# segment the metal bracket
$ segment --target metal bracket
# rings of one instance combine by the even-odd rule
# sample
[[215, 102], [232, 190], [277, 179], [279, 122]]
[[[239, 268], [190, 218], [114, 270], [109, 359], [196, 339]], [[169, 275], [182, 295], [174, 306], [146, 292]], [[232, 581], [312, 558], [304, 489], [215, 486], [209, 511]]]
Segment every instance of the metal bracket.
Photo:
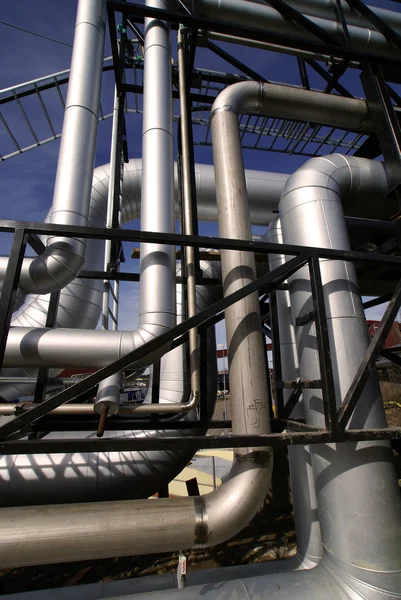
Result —
[[369, 111], [373, 116], [377, 123], [377, 130], [376, 132], [386, 164], [388, 173], [392, 187], [397, 187], [401, 182], [401, 129], [390, 98], [389, 91], [380, 66], [376, 66], [369, 64], [362, 70], [360, 78], [366, 95]]

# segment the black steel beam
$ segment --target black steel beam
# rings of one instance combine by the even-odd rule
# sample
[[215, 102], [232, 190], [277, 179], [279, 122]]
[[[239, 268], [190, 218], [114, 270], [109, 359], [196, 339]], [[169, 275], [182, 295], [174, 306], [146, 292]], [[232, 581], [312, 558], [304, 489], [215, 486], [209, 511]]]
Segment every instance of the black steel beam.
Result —
[[398, 366], [401, 366], [401, 356], [396, 354], [391, 350], [393, 349], [382, 349], [380, 353], [381, 356], [392, 362]]
[[[48, 382], [48, 376], [49, 368], [42, 368], [38, 370], [37, 381], [35, 388], [34, 395], [34, 403], [38, 403], [43, 401], [45, 397], [46, 390]], [[59, 302], [60, 295], [60, 291], [51, 293], [45, 325], [46, 328], [50, 328], [55, 326], [56, 321]]]
[[[303, 445], [327, 443], [331, 441], [329, 432], [312, 431], [289, 431], [285, 433], [276, 433], [260, 435], [204, 436], [190, 436], [150, 438], [145, 437], [137, 438], [101, 438], [57, 440], [17, 440], [0, 442], [0, 453], [4, 455], [17, 454], [37, 454], [66, 453], [119, 452], [162, 450], [171, 450], [176, 451], [186, 449], [195, 451], [199, 449], [253, 447]], [[342, 442], [401, 439], [401, 428], [353, 430], [343, 432], [341, 438]]]
[[[232, 424], [230, 420], [225, 421], [221, 420], [217, 421], [171, 421], [158, 419], [142, 421], [128, 417], [115, 417], [109, 416], [106, 421], [105, 430], [116, 431], [134, 431], [175, 430], [218, 429], [231, 428]], [[79, 415], [66, 417], [64, 416], [50, 415], [33, 424], [24, 427], [22, 431], [26, 434], [39, 431], [43, 429], [47, 431], [96, 431], [99, 423], [99, 416], [83, 416]]]
[[319, 359], [319, 363], [326, 429], [327, 428], [335, 438], [337, 434], [336, 402], [334, 380], [329, 339], [327, 319], [323, 287], [321, 275], [319, 259], [316, 257], [312, 257], [309, 262], [312, 294], [315, 317], [316, 334]]
[[0, 439], [4, 439], [21, 428], [38, 419], [62, 404], [69, 401], [111, 375], [144, 358], [149, 354], [172, 342], [193, 328], [208, 324], [208, 321], [213, 319], [216, 314], [223, 312], [226, 308], [239, 300], [256, 291], [262, 286], [270, 286], [272, 290], [277, 283], [287, 278], [307, 262], [308, 257], [306, 253], [290, 260], [273, 271], [268, 273], [219, 301], [190, 318], [131, 352], [114, 362], [99, 370], [53, 397], [45, 401], [29, 411], [9, 421], [0, 427]]
[[46, 247], [40, 239], [38, 235], [33, 233], [32, 233], [28, 235], [27, 240], [27, 244], [39, 255], [43, 253], [45, 251]]
[[400, 280], [387, 307], [380, 324], [375, 334], [370, 343], [365, 356], [360, 366], [357, 371], [348, 391], [337, 412], [337, 416], [340, 430], [344, 431], [356, 406], [362, 392], [366, 384], [377, 359], [382, 350], [395, 318], [401, 305], [401, 280]]
[[296, 405], [302, 393], [302, 385], [300, 380], [297, 386], [298, 387], [294, 388], [283, 409], [278, 415], [278, 419], [288, 419]]
[[300, 78], [302, 85], [303, 88], [309, 90], [311, 89], [308, 75], [304, 58], [300, 57], [297, 57], [297, 61]]
[[392, 294], [388, 294], [380, 297], [374, 298], [372, 300], [368, 301], [363, 304], [363, 308], [366, 310], [367, 309], [384, 303], [390, 300], [392, 296]]
[[308, 40], [294, 36], [290, 36], [262, 29], [234, 25], [201, 16], [162, 10], [129, 2], [124, 2], [117, 0], [107, 0], [108, 11], [116, 11], [130, 16], [136, 22], [142, 22], [145, 16], [172, 22], [176, 27], [178, 23], [190, 27], [232, 35], [286, 47], [295, 50], [305, 50], [327, 56], [343, 58], [356, 62], [369, 62], [373, 64], [380, 64], [396, 68], [400, 68], [400, 60], [392, 58], [378, 56], [369, 52], [358, 51], [334, 44], [323, 43], [318, 41]]
[[282, 0], [265, 0], [266, 4], [270, 5], [278, 11], [287, 21], [296, 23], [308, 32], [312, 34], [326, 44], [331, 44], [335, 46], [341, 45], [325, 31], [304, 15], [294, 8]]
[[360, 0], [346, 0], [349, 6], [357, 11], [371, 23], [375, 26], [378, 31], [380, 31], [387, 40], [392, 43], [399, 49], [401, 49], [401, 38], [392, 27], [391, 27], [384, 21], [363, 2]]
[[[216, 96], [209, 96], [205, 94], [190, 92], [189, 99], [193, 102], [198, 102], [212, 105], [216, 98]], [[134, 84], [123, 83], [123, 89], [128, 93], [143, 93], [143, 86]], [[172, 90], [172, 98], [179, 99], [179, 92], [176, 90]]]
[[390, 98], [389, 91], [382, 72], [379, 66], [374, 66], [369, 64], [364, 66], [360, 77], [366, 96], [369, 110], [376, 120], [379, 126], [376, 131], [384, 158], [392, 187], [398, 186], [401, 181], [401, 129], [392, 103]]
[[401, 257], [377, 254], [370, 252], [363, 252], [344, 250], [336, 250], [325, 248], [307, 247], [285, 244], [276, 244], [257, 241], [239, 240], [234, 239], [203, 236], [191, 236], [180, 234], [171, 234], [124, 229], [115, 229], [60, 225], [43, 223], [7, 220], [0, 220], [0, 232], [12, 232], [16, 229], [23, 229], [28, 233], [32, 232], [49, 235], [59, 235], [65, 237], [79, 237], [91, 239], [117, 239], [121, 241], [157, 243], [198, 247], [207, 247], [215, 249], [243, 250], [263, 254], [285, 254], [297, 256], [307, 251], [308, 255], [321, 258], [345, 260], [352, 262], [386, 263], [390, 265], [401, 265]]
[[333, 7], [337, 17], [337, 19], [341, 25], [342, 31], [344, 37], [344, 41], [346, 45], [350, 45], [350, 38], [349, 34], [348, 27], [341, 2], [341, 0], [335, 0], [335, 2], [333, 2]]
[[266, 83], [270, 83], [266, 79], [249, 67], [215, 44], [211, 41], [207, 41], [206, 47], [218, 56], [233, 66], [252, 79]]
[[115, 82], [118, 95], [122, 94], [122, 90], [123, 74], [120, 65], [118, 44], [117, 37], [117, 30], [115, 18], [115, 12], [109, 5], [107, 2], [107, 8], [109, 31], [111, 47], [113, 59], [113, 67], [115, 75]]
[[282, 365], [280, 347], [280, 333], [278, 325], [278, 315], [276, 291], [274, 289], [270, 295], [269, 303], [272, 340], [273, 368], [274, 382], [274, 393], [278, 416], [282, 413], [284, 405], [284, 401], [283, 388], [279, 385], [282, 381]]
[[128, 18], [127, 20], [127, 24], [135, 34], [137, 36], [138, 40], [142, 47], [144, 47], [144, 37], [140, 29], [133, 23], [132, 24]]
[[326, 80], [326, 82], [332, 86], [332, 88], [339, 92], [342, 96], [350, 98], [355, 98], [352, 94], [338, 82], [335, 76], [329, 73], [316, 61], [312, 59], [306, 59], [306, 63], [318, 73], [322, 78]]
[[349, 62], [344, 60], [337, 64], [331, 69], [331, 73], [327, 73], [332, 76], [332, 81], [329, 82], [324, 90], [324, 93], [330, 93], [334, 88], [338, 84], [342, 89], [346, 89], [339, 85], [339, 78], [344, 74], [348, 67]]
[[373, 159], [380, 155], [381, 153], [380, 143], [376, 134], [371, 134], [354, 153], [353, 155], [357, 157], [361, 157], [366, 158]]
[[6, 272], [0, 296], [0, 370], [3, 362], [8, 334], [12, 316], [17, 289], [27, 241], [27, 235], [24, 229], [15, 229], [10, 255], [8, 260]]
[[161, 365], [160, 360], [153, 365], [152, 370], [152, 378], [151, 401], [152, 404], [159, 404], [160, 386], [160, 367]]

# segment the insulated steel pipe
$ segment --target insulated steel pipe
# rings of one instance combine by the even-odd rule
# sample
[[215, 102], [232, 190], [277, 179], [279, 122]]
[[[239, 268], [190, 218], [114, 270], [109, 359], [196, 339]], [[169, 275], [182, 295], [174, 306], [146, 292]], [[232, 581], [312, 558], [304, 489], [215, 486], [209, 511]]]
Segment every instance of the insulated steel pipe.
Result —
[[[355, 443], [314, 448], [316, 481], [319, 517], [325, 554], [322, 565], [315, 570], [328, 578], [344, 597], [360, 595], [371, 598], [400, 597], [401, 579], [401, 516], [399, 492], [388, 443]], [[221, 186], [216, 176], [216, 186], [219, 214], [219, 225], [226, 236], [225, 222], [237, 221], [247, 223], [247, 201], [237, 114], [246, 113], [285, 117], [290, 110], [292, 119], [305, 118], [314, 110], [313, 122], [337, 126], [340, 117], [356, 126], [367, 117], [360, 105], [350, 104], [345, 115], [346, 103], [341, 98], [339, 112], [332, 112], [334, 97], [301, 90], [284, 98], [278, 105], [272, 102], [269, 84], [245, 82], [228, 87], [219, 95], [212, 108], [213, 147], [216, 172], [221, 180]], [[279, 209], [285, 242], [347, 249], [349, 245], [341, 205], [341, 199], [375, 189], [379, 196], [388, 185], [384, 166], [379, 162], [334, 156], [310, 161], [287, 181]], [[353, 267], [339, 261], [321, 261], [324, 265], [322, 274], [329, 317], [336, 356], [341, 363], [335, 364], [337, 400], [341, 402], [367, 347], [367, 332]], [[366, 393], [365, 400], [354, 413], [351, 427], [380, 427], [386, 423], [377, 384], [374, 379]], [[316, 379], [317, 356], [313, 344], [311, 352], [305, 337], [315, 339], [309, 328], [297, 343], [300, 356], [300, 375], [306, 379]], [[291, 293], [291, 303], [294, 317], [306, 314], [310, 308], [310, 293], [305, 276], [294, 275]], [[311, 424], [322, 425], [322, 405], [306, 401], [306, 416]], [[238, 255], [236, 272], [230, 275], [232, 282], [242, 270], [243, 258]], [[252, 275], [252, 265], [248, 264], [248, 273]], [[346, 505], [342, 504], [347, 491]], [[349, 164], [355, 160], [354, 170]]]
[[[288, 446], [288, 452], [293, 500], [294, 515], [297, 543], [297, 556], [302, 568], [308, 569], [316, 566], [322, 557], [323, 551], [320, 528], [317, 511], [316, 493], [309, 446]], [[276, 290], [278, 328], [280, 343], [281, 369], [282, 381], [295, 382], [299, 380], [299, 367], [289, 294], [288, 290]], [[272, 222], [262, 240], [271, 243], [283, 243], [280, 218], [276, 218]], [[272, 254], [268, 256], [270, 271], [286, 263], [286, 255]], [[301, 397], [291, 414], [291, 418], [305, 418], [304, 411]], [[292, 393], [293, 389], [283, 389], [284, 406]]]
[[[287, 19], [265, 2], [253, 2], [241, 0], [200, 0], [197, 4], [197, 10], [203, 15], [221, 22], [228, 23], [242, 27], [246, 26], [296, 37], [306, 40], [318, 40], [315, 36], [292, 20]], [[388, 58], [394, 58], [394, 47], [374, 26], [363, 21], [360, 27], [353, 25], [347, 26], [351, 46], [356, 50], [367, 52]], [[336, 21], [317, 17], [309, 10], [308, 18], [338, 44], [343, 44], [344, 40], [341, 24]], [[190, 0], [186, 0], [186, 4], [190, 5]]]
[[[141, 227], [142, 231], [151, 231], [163, 233], [175, 233], [174, 212], [174, 185], [172, 95], [170, 41], [170, 28], [166, 22], [147, 18], [145, 20], [143, 120], [142, 151], [142, 182]], [[140, 345], [174, 326], [176, 317], [175, 306], [175, 248], [169, 245], [141, 243], [140, 267], [141, 281], [139, 307], [139, 330], [136, 345]], [[146, 6], [167, 10], [168, 0], [146, 0]]]
[[[337, 21], [336, 8], [334, 3], [330, 0], [289, 0], [288, 2], [292, 7], [306, 15], [317, 17], [328, 20]], [[339, 0], [347, 24], [362, 28], [370, 29], [374, 27], [372, 23], [353, 8], [344, 0]], [[401, 13], [376, 6], [368, 5], [369, 9], [389, 26], [393, 28], [398, 34], [401, 34]], [[265, 0], [251, 0], [260, 4], [265, 4]]]
[[[254, 82], [240, 82], [223, 90], [213, 106], [212, 121], [221, 112], [233, 114], [229, 138], [232, 145], [231, 130], [237, 127], [235, 115], [239, 112], [262, 114], [284, 118], [303, 118], [318, 123], [347, 128], [356, 131], [374, 131], [375, 126], [365, 101], [347, 98], [278, 85], [265, 84]], [[161, 273], [170, 273], [170, 262], [163, 258], [160, 265], [151, 264], [152, 260], [142, 256], [141, 271], [140, 320], [139, 329], [131, 334], [111, 332], [77, 332], [82, 343], [80, 350], [80, 365], [93, 356], [95, 366], [112, 361], [114, 356], [121, 356], [120, 352], [127, 352], [165, 330], [173, 309], [167, 289], [163, 288]], [[23, 365], [40, 366], [44, 363], [40, 352], [46, 352], [51, 365], [64, 367], [69, 362], [64, 359], [71, 356], [72, 366], [76, 364], [76, 342], [68, 331], [63, 332], [40, 330], [23, 332], [14, 328], [10, 330], [4, 365]], [[149, 171], [147, 182], [151, 189], [152, 181], [156, 187], [153, 197], [159, 197], [161, 202], [168, 187], [159, 185], [162, 180], [152, 177]], [[160, 212], [154, 207], [154, 215], [146, 209], [145, 226], [155, 216], [164, 219], [169, 211], [166, 207], [168, 203], [164, 203]], [[246, 180], [242, 173], [241, 178], [241, 197], [246, 198]], [[228, 223], [232, 215], [227, 212], [224, 216], [219, 208], [219, 218]], [[51, 357], [46, 350], [46, 341], [52, 336]], [[109, 341], [101, 346], [97, 347], [102, 336]], [[164, 144], [169, 136], [161, 130]], [[216, 187], [221, 174], [216, 169]], [[242, 231], [244, 240], [248, 233], [245, 227]], [[155, 361], [158, 357], [157, 353], [148, 360]], [[223, 147], [225, 140], [221, 139], [217, 143]], [[149, 132], [149, 139], [158, 134]], [[156, 319], [160, 317], [161, 321], [157, 326]], [[227, 238], [235, 234], [227, 232]], [[106, 350], [109, 344], [112, 354]], [[165, 256], [162, 251], [158, 259]], [[242, 150], [238, 147], [238, 157]], [[147, 175], [144, 170], [144, 182]], [[42, 349], [38, 352], [38, 343]], [[147, 244], [148, 249], [154, 246]], [[249, 214], [245, 222], [249, 222]]]
[[[53, 200], [50, 223], [69, 225], [88, 225], [91, 186], [96, 146], [104, 48], [105, 20], [106, 0], [80, 0], [78, 6], [71, 66]], [[85, 262], [86, 240], [49, 236], [46, 251], [32, 261], [24, 262], [21, 273], [20, 284], [24, 292], [46, 294], [63, 288], [77, 277]]]
[[[147, 497], [169, 483], [187, 464], [194, 453], [184, 449], [180, 452], [162, 451], [83, 453], [66, 453], [39, 455], [13, 455], [0, 457], [0, 506], [18, 506], [24, 504], [47, 504], [51, 498], [51, 503], [83, 502], [132, 499]], [[183, 347], [179, 346], [161, 358], [159, 404], [119, 406], [119, 415], [142, 416], [152, 410], [159, 413], [168, 410], [176, 414], [181, 411], [176, 408], [181, 407], [188, 414], [187, 390], [187, 372]], [[207, 401], [208, 419], [212, 416], [217, 390], [215, 339], [214, 328], [210, 328], [207, 335]], [[161, 431], [122, 431], [106, 430], [103, 437], [160, 437], [201, 434], [200, 430], [185, 429], [184, 432], [175, 430]], [[202, 310], [220, 298], [222, 289], [217, 286], [197, 286], [197, 311]], [[65, 404], [54, 410], [54, 415], [94, 415], [94, 404]], [[220, 263], [200, 261], [204, 278], [220, 278]], [[95, 433], [86, 431], [70, 433], [54, 432], [46, 437], [55, 439], [78, 438], [93, 438]], [[16, 407], [29, 410], [29, 403], [17, 405], [9, 403], [0, 407], [0, 414], [13, 415]], [[177, 323], [182, 319], [183, 303], [182, 284], [177, 286]], [[184, 416], [185, 420], [193, 420], [193, 412]]]
[[[346, 585], [364, 598], [400, 597], [401, 583], [401, 513], [400, 496], [393, 464], [390, 444], [386, 442], [359, 442], [313, 446], [311, 450], [326, 566]], [[279, 207], [284, 243], [346, 250], [350, 248], [341, 202], [348, 197], [355, 198], [359, 195], [363, 198], [366, 191], [381, 193], [388, 185], [386, 171], [382, 163], [359, 158], [330, 155], [310, 160], [288, 179]], [[365, 316], [353, 264], [341, 261], [320, 260], [320, 264], [332, 360], [337, 407], [341, 403], [366, 352], [369, 342]], [[372, 373], [352, 416], [349, 428], [386, 428], [386, 420], [376, 373]], [[315, 323], [311, 323], [296, 327], [296, 337], [300, 366], [300, 375], [303, 380], [320, 380]], [[294, 321], [313, 310], [308, 268], [303, 267], [289, 279], [292, 314]], [[322, 390], [304, 390], [303, 398], [307, 423], [324, 428]]]

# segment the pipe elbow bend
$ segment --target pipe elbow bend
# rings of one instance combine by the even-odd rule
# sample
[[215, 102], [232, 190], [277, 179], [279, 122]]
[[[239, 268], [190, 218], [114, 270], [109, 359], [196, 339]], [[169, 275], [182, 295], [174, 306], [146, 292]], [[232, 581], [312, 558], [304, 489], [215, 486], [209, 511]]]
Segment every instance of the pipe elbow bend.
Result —
[[[120, 355], [123, 356], [151, 341], [162, 334], [169, 331], [169, 327], [153, 324], [142, 324], [133, 333], [124, 333], [121, 342], [121, 350]], [[135, 368], [142, 368], [151, 366], [160, 360], [171, 348], [171, 342], [169, 342], [160, 346], [148, 354], [143, 358], [135, 362]]]
[[264, 86], [261, 82], [249, 81], [243, 81], [231, 85], [224, 89], [218, 96], [212, 105], [211, 114], [211, 118], [220, 111], [230, 111], [237, 114], [250, 113], [258, 113], [259, 108], [263, 92]]
[[273, 455], [271, 447], [236, 458], [228, 480], [216, 490], [206, 495], [194, 499], [197, 518], [195, 548], [205, 548], [217, 545], [226, 541], [234, 536], [246, 527], [261, 507], [267, 494], [271, 482], [273, 463]]
[[20, 283], [20, 287], [25, 293], [32, 294], [48, 294], [62, 289], [71, 283], [79, 274], [85, 263], [85, 256], [86, 244], [81, 240], [70, 240], [58, 239], [50, 243], [44, 252], [33, 260], [24, 264], [21, 274]]

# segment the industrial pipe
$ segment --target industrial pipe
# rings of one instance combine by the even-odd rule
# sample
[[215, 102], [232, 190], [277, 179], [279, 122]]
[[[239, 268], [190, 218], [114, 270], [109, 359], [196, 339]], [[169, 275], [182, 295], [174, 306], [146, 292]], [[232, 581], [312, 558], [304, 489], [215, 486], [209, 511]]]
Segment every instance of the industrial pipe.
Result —
[[[255, 28], [296, 37], [305, 40], [312, 40], [316, 42], [317, 38], [303, 27], [297, 24], [294, 20], [290, 20], [281, 15], [279, 11], [268, 5], [268, 2], [255, 2], [240, 0], [200, 0], [197, 4], [197, 9], [200, 14], [217, 21], [239, 26]], [[394, 58], [394, 47], [381, 32], [375, 29], [373, 25], [363, 21], [360, 27], [349, 24], [347, 28], [351, 47], [362, 52], [369, 52], [376, 55], [388, 58]], [[321, 29], [336, 43], [343, 44], [344, 40], [341, 25], [335, 20], [329, 20], [316, 16], [309, 11], [308, 19]], [[186, 0], [187, 5], [191, 5], [191, 0]]]
[[[310, 454], [310, 446], [288, 446], [288, 455], [290, 471], [297, 545], [297, 559], [300, 563], [301, 568], [308, 569], [315, 567], [321, 560], [323, 553], [319, 519], [318, 520], [315, 486]], [[282, 380], [286, 382], [299, 382], [299, 367], [289, 293], [287, 290], [276, 290], [277, 314], [277, 325], [279, 336]], [[280, 219], [276, 217], [270, 224], [267, 232], [262, 240], [271, 243], [283, 243]], [[286, 262], [286, 257], [282, 254], [269, 254], [269, 269], [273, 270]], [[291, 419], [304, 419], [305, 415], [301, 396], [291, 414]], [[294, 389], [283, 389], [283, 398], [285, 406]]]
[[[0, 457], [0, 506], [18, 506], [24, 504], [46, 504], [51, 497], [51, 503], [83, 502], [132, 499], [150, 496], [172, 480], [188, 463], [194, 453], [183, 448], [182, 452], [161, 451], [82, 453], [65, 453], [38, 455], [13, 455]], [[119, 415], [135, 417], [151, 413], [161, 413], [172, 406], [176, 415], [181, 402], [186, 415], [182, 418], [193, 421], [194, 411], [188, 413], [187, 390], [187, 375], [184, 347], [179, 346], [161, 358], [159, 393], [159, 404], [119, 406]], [[207, 405], [208, 419], [212, 416], [217, 390], [215, 339], [214, 328], [209, 328], [207, 336]], [[169, 436], [203, 434], [202, 430], [184, 429], [186, 430], [150, 431], [127, 430], [123, 431], [106, 430], [103, 437], [165, 437]], [[217, 286], [197, 286], [197, 310], [201, 311], [221, 297], [221, 288]], [[57, 415], [94, 415], [94, 404], [63, 404], [49, 414]], [[52, 432], [46, 439], [93, 438], [94, 432]], [[220, 277], [220, 263], [201, 261], [200, 266], [206, 279]], [[6, 404], [0, 407], [0, 414], [14, 415], [16, 410], [30, 410], [30, 403]], [[183, 319], [183, 301], [182, 284], [177, 286], [177, 324]]]
[[[313, 446], [311, 450], [326, 566], [334, 571], [341, 580], [364, 597], [380, 597], [384, 594], [399, 596], [401, 585], [401, 511], [400, 496], [393, 464], [390, 444], [386, 442], [359, 442]], [[386, 171], [382, 163], [334, 154], [309, 160], [287, 181], [279, 207], [284, 243], [349, 250], [350, 246], [341, 204], [347, 197], [355, 199], [359, 196], [363, 198], [366, 190], [381, 192], [388, 184]], [[320, 264], [332, 360], [337, 408], [344, 397], [365, 355], [369, 342], [365, 316], [358, 287], [354, 265], [348, 262], [320, 260]], [[386, 428], [386, 420], [376, 373], [372, 373], [352, 416], [349, 428]], [[319, 368], [315, 323], [311, 322], [295, 328], [300, 368], [300, 375], [303, 380], [320, 380], [322, 375]], [[313, 310], [308, 267], [304, 267], [289, 279], [289, 287], [293, 320]], [[322, 390], [304, 390], [303, 397], [307, 423], [324, 428]], [[373, 585], [377, 589], [376, 596], [370, 590]]]
[[[190, 148], [189, 141], [189, 123], [192, 116], [188, 113], [187, 94], [187, 83], [185, 73], [186, 67], [185, 63], [184, 40], [183, 28], [181, 26], [178, 31], [177, 44], [179, 80], [180, 108], [180, 125], [182, 180], [183, 228], [183, 233], [187, 235], [193, 235], [193, 203], [196, 199], [192, 197]], [[193, 328], [188, 332], [189, 338], [189, 354], [191, 393], [194, 403], [200, 398], [200, 358], [198, 328]], [[195, 316], [196, 312], [196, 255], [194, 247], [188, 246], [185, 250], [185, 267], [187, 298], [187, 314], [188, 318]]]
[[[77, 226], [88, 226], [91, 186], [96, 146], [104, 48], [106, 1], [102, 0], [80, 0], [78, 5], [71, 66], [53, 200], [50, 223]], [[20, 286], [25, 293], [46, 294], [63, 288], [77, 277], [85, 262], [86, 241], [78, 238], [68, 238], [48, 236], [46, 250], [33, 260], [23, 262], [20, 279]], [[6, 261], [1, 261], [0, 267], [3, 271], [6, 267]]]

